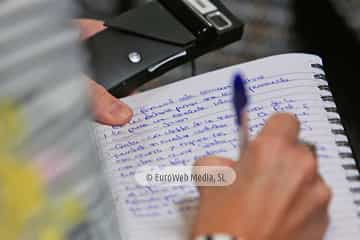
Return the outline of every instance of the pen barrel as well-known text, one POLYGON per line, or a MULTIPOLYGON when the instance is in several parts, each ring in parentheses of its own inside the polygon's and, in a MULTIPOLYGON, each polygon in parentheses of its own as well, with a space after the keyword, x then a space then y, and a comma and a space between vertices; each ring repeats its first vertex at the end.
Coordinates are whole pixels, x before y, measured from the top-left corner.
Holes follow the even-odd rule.
POLYGON ((239 132, 239 143, 240 155, 243 153, 247 146, 249 142, 249 121, 248 114, 246 111, 243 111, 242 115, 241 113, 241 125, 240 125, 238 130, 239 132))

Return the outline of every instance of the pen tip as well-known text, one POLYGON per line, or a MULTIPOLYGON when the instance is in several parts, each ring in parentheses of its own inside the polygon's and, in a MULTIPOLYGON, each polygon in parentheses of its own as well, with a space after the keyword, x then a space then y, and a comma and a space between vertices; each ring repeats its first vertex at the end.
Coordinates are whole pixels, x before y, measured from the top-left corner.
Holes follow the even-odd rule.
POLYGON ((234 77, 234 96, 241 105, 245 105, 247 102, 247 93, 245 87, 245 81, 242 75, 240 74, 236 74, 234 77))
POLYGON ((245 81, 241 74, 236 74, 234 77, 234 81, 233 85, 234 91, 233 95, 233 99, 235 110, 237 114, 237 124, 240 126, 242 122, 241 116, 245 106, 246 106, 248 101, 245 86, 245 81))
POLYGON ((241 92, 245 91, 244 83, 245 83, 244 79, 241 74, 236 74, 234 78, 234 86, 236 91, 240 91, 241 92))

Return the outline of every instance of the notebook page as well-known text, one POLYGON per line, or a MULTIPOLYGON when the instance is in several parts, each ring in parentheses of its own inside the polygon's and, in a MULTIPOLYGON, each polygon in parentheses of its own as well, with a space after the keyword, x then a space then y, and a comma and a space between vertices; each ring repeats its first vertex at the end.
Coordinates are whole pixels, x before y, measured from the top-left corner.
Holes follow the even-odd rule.
POLYGON ((240 71, 246 76, 250 99, 249 113, 250 119, 249 130, 252 137, 263 127, 266 120, 273 112, 291 112, 297 115, 302 124, 301 138, 317 144, 320 166, 320 172, 333 189, 334 197, 330 210, 331 224, 326 239, 356 239, 356 233, 360 234, 353 197, 349 190, 349 184, 346 180, 346 175, 341 165, 338 148, 335 143, 335 137, 331 132, 331 128, 318 87, 319 83, 313 76, 320 71, 310 67, 311 63, 321 63, 321 59, 312 55, 296 54, 288 54, 268 58, 229 68, 199 76, 124 99, 135 111, 134 118, 128 126, 120 127, 95 126, 98 143, 104 155, 111 186, 116 204, 123 239, 160 239, 187 239, 191 224, 191 220, 198 206, 198 193, 195 187, 186 186, 170 187, 141 187, 134 182, 134 174, 139 167, 151 165, 160 166, 175 166, 192 165, 196 159, 209 155, 217 155, 238 159, 238 146, 237 131, 231 97, 232 93, 232 75, 240 71))

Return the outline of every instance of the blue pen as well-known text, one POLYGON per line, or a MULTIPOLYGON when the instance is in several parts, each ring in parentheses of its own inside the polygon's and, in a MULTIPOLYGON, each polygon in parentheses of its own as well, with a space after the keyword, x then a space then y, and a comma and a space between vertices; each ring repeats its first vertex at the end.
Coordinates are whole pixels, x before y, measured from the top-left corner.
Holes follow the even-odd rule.
POLYGON ((237 119, 236 118, 236 122, 239 128, 239 130, 240 150, 244 148, 247 144, 248 138, 248 133, 246 115, 246 107, 248 103, 248 99, 245 87, 245 81, 243 77, 239 74, 234 75, 233 92, 233 101, 237 119))

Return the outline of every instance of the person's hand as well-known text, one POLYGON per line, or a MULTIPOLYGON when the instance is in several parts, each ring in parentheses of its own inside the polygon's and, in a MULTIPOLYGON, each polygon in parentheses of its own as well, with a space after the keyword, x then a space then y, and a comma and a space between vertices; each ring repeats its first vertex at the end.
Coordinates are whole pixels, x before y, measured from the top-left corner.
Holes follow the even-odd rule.
MULTIPOLYGON (((94 81, 90 79, 90 86, 92 101, 93 111, 96 121, 104 124, 113 125, 122 125, 128 123, 131 119, 133 115, 133 112, 129 106, 115 98, 111 94, 107 92, 105 88, 98 84, 94 81)), ((82 19, 78 20, 74 20, 75 24, 80 28, 81 38, 83 41, 106 28, 101 21, 92 20, 86 19, 82 19)))
POLYGON ((287 114, 277 114, 271 118, 256 139, 250 143, 243 153, 239 162, 221 158, 213 157, 200 160, 196 165, 205 166, 228 166, 234 168, 237 175, 235 182, 227 187, 200 187, 200 205, 198 215, 193 230, 193 237, 203 235, 224 233, 246 240, 319 240, 323 238, 329 222, 328 208, 331 197, 331 191, 319 174, 316 157, 309 147, 300 143, 298 138, 300 126, 296 118, 287 114))

